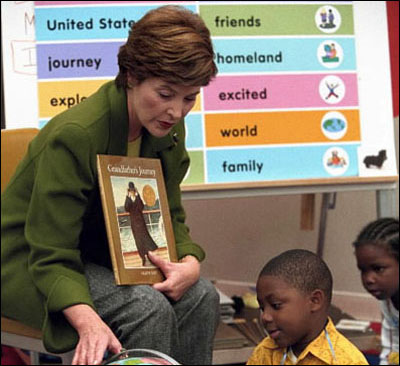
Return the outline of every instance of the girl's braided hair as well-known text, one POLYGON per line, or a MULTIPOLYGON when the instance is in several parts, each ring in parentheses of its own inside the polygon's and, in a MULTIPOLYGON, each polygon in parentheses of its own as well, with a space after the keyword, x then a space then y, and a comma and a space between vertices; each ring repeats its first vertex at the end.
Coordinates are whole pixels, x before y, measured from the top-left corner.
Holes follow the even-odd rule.
POLYGON ((356 240, 352 245, 356 248, 368 244, 378 245, 383 247, 399 261, 399 220, 392 218, 381 218, 368 224, 359 234, 356 240))

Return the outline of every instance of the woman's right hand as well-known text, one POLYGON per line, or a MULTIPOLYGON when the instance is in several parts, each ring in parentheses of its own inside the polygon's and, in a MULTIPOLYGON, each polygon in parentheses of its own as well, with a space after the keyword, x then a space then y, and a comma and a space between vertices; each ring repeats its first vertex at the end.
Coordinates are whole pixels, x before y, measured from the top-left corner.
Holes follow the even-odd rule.
POLYGON ((99 364, 102 362, 105 351, 108 350, 113 353, 118 353, 121 351, 122 347, 119 341, 108 326, 103 321, 97 313, 89 306, 85 304, 77 304, 63 310, 64 315, 73 327, 75 328, 79 335, 79 341, 77 345, 72 363, 72 365, 94 365, 99 364))

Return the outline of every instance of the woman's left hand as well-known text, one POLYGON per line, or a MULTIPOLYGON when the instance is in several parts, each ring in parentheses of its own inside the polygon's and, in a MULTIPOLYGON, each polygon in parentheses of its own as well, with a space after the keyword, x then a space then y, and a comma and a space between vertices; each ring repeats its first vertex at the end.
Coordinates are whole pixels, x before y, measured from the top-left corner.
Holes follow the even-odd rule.
POLYGON ((190 287, 196 283, 200 276, 200 262, 193 256, 185 256, 179 263, 169 262, 153 253, 149 252, 148 255, 153 264, 161 270, 166 278, 163 282, 157 283, 153 285, 153 288, 163 293, 174 301, 178 301, 190 287))

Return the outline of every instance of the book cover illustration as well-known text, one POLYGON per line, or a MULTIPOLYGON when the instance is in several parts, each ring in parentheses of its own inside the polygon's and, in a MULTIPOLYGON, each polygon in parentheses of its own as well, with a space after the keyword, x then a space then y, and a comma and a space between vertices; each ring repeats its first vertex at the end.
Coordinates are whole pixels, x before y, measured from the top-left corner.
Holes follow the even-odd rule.
POLYGON ((168 261, 176 262, 177 258, 170 214, 163 176, 160 162, 156 159, 133 158, 120 156, 98 155, 98 162, 99 181, 103 207, 112 262, 117 284, 152 284, 163 280, 163 276, 160 270, 152 264, 147 255, 150 251, 168 261))

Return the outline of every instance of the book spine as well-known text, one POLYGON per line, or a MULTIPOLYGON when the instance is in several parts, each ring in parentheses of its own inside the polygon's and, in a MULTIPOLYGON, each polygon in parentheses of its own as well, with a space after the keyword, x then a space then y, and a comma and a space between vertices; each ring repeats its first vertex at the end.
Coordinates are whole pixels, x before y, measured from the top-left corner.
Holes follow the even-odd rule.
MULTIPOLYGON (((108 209, 103 209, 106 228, 109 246, 111 259, 116 282, 117 285, 122 285, 120 275, 118 269, 119 268, 113 245, 112 231, 108 209)), ((107 207, 105 190, 104 185, 104 181, 105 177, 103 175, 103 170, 101 164, 100 158, 101 157, 97 156, 97 166, 99 174, 99 182, 101 199, 103 202, 103 207, 107 207)))

